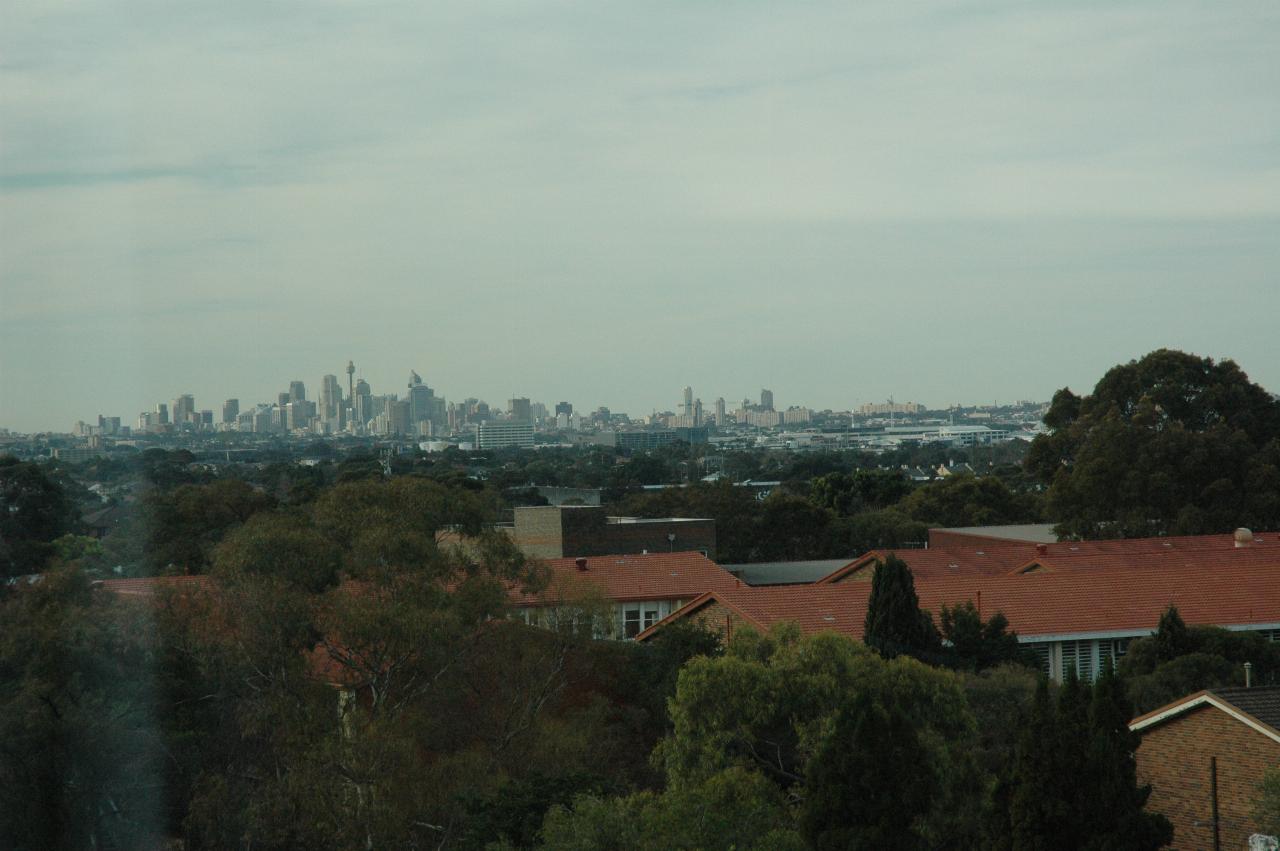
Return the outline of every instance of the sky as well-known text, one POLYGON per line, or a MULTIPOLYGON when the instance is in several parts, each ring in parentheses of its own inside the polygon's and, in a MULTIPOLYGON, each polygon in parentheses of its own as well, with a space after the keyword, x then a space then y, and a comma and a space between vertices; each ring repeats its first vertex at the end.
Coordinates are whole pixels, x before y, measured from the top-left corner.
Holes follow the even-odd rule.
POLYGON ((65 431, 102 413, 132 424, 139 411, 191 392, 199 409, 269 400, 300 378, 315 398, 324 373, 343 374, 349 358, 376 393, 403 391, 412 368, 448 400, 528 398, 637 413, 675 409, 687 383, 708 407, 774 390, 776 404, 839 409, 890 397, 936 406, 1047 398, 1060 386, 1087 392, 1107 368, 1165 346, 1236 361, 1259 384, 1280 393, 1280 6, 1266 2, 662 2, 505 3, 5 0, 0 5, 0 428, 65 431))

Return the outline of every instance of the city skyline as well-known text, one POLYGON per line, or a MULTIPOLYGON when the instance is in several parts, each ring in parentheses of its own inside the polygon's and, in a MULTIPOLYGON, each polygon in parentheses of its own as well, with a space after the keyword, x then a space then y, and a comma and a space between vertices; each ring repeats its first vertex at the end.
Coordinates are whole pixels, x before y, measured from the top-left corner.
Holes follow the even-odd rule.
POLYGON ((216 12, 124 2, 107 8, 74 1, 9 9, 1 35, 4 143, 0 175, 0 421, 16 428, 64 428, 87 410, 142 408, 156 396, 191 391, 209 398, 270 398, 276 374, 316 380, 354 358, 374 386, 399 386, 404 363, 425 366, 434 384, 489 398, 574 396, 629 411, 670 405, 671 386, 721 387, 728 399, 766 386, 819 408, 903 397, 933 401, 1043 397, 1064 385, 1086 391, 1107 368, 1163 346, 1236 361, 1261 385, 1280 390, 1273 317, 1280 314, 1280 100, 1274 96, 1280 19, 1256 4, 1038 4, 1034 7, 816 3, 788 9, 661 3, 596 7, 473 3, 455 10, 418 4, 233 4, 216 12))
MULTIPOLYGON (((1058 387, 1022 396, 939 400, 923 399, 899 392, 876 398, 853 397, 843 404, 821 405, 804 398, 791 398, 784 388, 780 401, 774 403, 774 388, 761 387, 741 395, 721 393, 718 389, 704 398, 696 384, 687 384, 671 393, 669 400, 628 408, 562 393, 541 395, 509 391, 486 395, 463 390, 450 394, 438 384, 424 380, 415 367, 407 370, 409 378, 391 386, 369 381, 351 358, 345 366, 353 366, 350 387, 366 386, 377 398, 393 395, 402 400, 409 400, 413 386, 428 388, 449 404, 472 400, 490 403, 495 412, 505 413, 514 397, 545 406, 552 417, 557 404, 567 401, 576 413, 587 414, 601 407, 639 419, 654 413, 693 415, 685 409, 686 401, 700 403, 699 416, 708 419, 716 415, 718 403, 722 401, 730 414, 746 403, 784 412, 791 407, 803 407, 814 411, 853 412, 865 405, 881 405, 889 402, 914 403, 928 410, 945 410, 952 407, 980 407, 1013 405, 1024 402, 1047 402, 1058 387)), ((316 418, 323 419, 326 379, 334 378, 333 390, 339 392, 344 408, 352 405, 348 387, 341 386, 348 372, 346 367, 315 379, 293 378, 277 381, 278 388, 255 397, 247 394, 217 396, 196 391, 165 394, 131 411, 109 402, 95 411, 77 410, 69 423, 87 422, 98 416, 116 417, 125 425, 133 425, 137 416, 166 407, 166 422, 177 420, 176 402, 193 398, 191 412, 212 411, 214 424, 224 421, 228 403, 235 403, 237 413, 252 412, 257 406, 271 406, 291 398, 303 387, 303 398, 317 408, 316 418)), ((43 427, 22 427, 0 418, 0 427, 16 433, 64 433, 71 430, 68 423, 51 423, 43 427)), ((1089 393, 1100 374, 1086 385, 1070 387, 1077 393, 1089 393)), ((1250 374, 1251 378, 1272 393, 1277 392, 1250 374)))

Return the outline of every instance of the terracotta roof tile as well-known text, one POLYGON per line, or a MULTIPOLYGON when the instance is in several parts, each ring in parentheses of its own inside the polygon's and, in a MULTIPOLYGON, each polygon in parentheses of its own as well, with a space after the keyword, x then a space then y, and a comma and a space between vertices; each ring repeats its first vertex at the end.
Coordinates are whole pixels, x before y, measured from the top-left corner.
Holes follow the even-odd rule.
MULTIPOLYGON (((924 577, 915 581, 921 607, 937 614, 943 606, 973 601, 985 618, 1000 610, 1022 638, 1110 632, 1144 632, 1154 629, 1162 612, 1172 603, 1189 625, 1280 627, 1280 548, 1269 553, 1247 550, 1228 551, 1213 558, 1177 556, 1137 559, 1129 568, 1116 561, 1099 570, 1065 570, 1024 575, 924 577)), ((829 628, 861 638, 871 582, 846 582, 806 586, 748 587, 718 591, 695 603, 699 606, 713 598, 737 610, 764 627, 781 620, 795 620, 806 633, 829 628)), ((685 615, 694 609, 693 603, 672 617, 685 615)))
POLYGON ((571 593, 578 589, 589 589, 615 601, 674 599, 691 599, 707 591, 735 589, 742 586, 742 582, 698 551, 672 553, 594 556, 586 558, 586 570, 580 570, 574 558, 551 559, 543 561, 551 570, 551 583, 547 593, 539 594, 513 593, 513 602, 519 605, 539 605, 571 593))

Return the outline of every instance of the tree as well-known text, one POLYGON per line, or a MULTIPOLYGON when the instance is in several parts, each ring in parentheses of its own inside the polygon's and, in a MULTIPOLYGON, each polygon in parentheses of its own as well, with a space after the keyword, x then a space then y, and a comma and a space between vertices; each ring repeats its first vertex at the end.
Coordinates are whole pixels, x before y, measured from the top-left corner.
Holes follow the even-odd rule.
POLYGON ((1058 391, 1044 420, 1053 433, 1036 437, 1025 464, 1047 489, 1047 509, 1063 535, 1077 537, 1117 537, 1224 532, 1241 525, 1271 529, 1280 523, 1280 403, 1246 377, 1236 364, 1164 349, 1108 371, 1088 396, 1077 397, 1068 390, 1058 391))
POLYGON ((1018 642, 1016 633, 1007 630, 1008 622, 1001 612, 997 612, 984 622, 972 601, 967 601, 954 607, 942 606, 939 619, 949 666, 973 671, 981 671, 1000 664, 1024 661, 1024 654, 1018 642))
POLYGON ((0 708, 0 846, 8 848, 158 847, 165 832, 163 800, 166 754, 155 732, 153 650, 143 611, 95 593, 84 573, 73 568, 49 571, 39 583, 23 584, 0 600, 0 708))
POLYGON ((1149 711, 1183 696, 1200 690, 1244 684, 1244 663, 1252 664, 1255 681, 1262 684, 1273 683, 1280 678, 1280 648, 1257 633, 1234 631, 1211 626, 1187 627, 1174 606, 1161 615, 1157 630, 1151 637, 1134 640, 1118 666, 1125 681, 1128 698, 1137 712, 1149 711))
POLYGON ((576 800, 572 808, 554 807, 548 815, 543 828, 543 848, 558 851, 647 851, 659 849, 706 849, 710 851, 802 851, 806 847, 793 827, 789 809, 781 792, 758 773, 737 767, 726 769, 690 786, 670 787, 660 794, 641 792, 627 797, 606 799, 587 795, 576 800))
POLYGON ((1128 711, 1122 688, 1108 663, 1096 684, 1087 686, 1069 669, 1055 704, 1043 679, 1023 730, 1007 784, 1009 792, 1008 844, 1003 847, 1041 851, 1157 849, 1169 844, 1173 830, 1165 817, 1143 811, 1151 788, 1137 786, 1135 752, 1139 737, 1128 730, 1128 711))
POLYGON ((801 638, 794 626, 781 624, 762 637, 743 629, 721 658, 694 657, 681 671, 676 694, 671 703, 673 730, 653 756, 666 770, 668 789, 696 785, 727 769, 735 767, 757 772, 798 802, 816 791, 807 784, 812 759, 832 737, 838 715, 853 695, 866 695, 889 715, 897 715, 918 734, 927 756, 911 765, 881 765, 877 775, 882 783, 910 782, 886 776, 895 771, 929 774, 935 792, 926 808, 917 812, 913 827, 934 848, 965 847, 975 841, 984 783, 973 760, 974 724, 955 675, 904 657, 887 660, 850 638, 829 632, 801 638))
POLYGON ((75 530, 77 519, 75 508, 62 485, 33 462, 21 462, 12 456, 0 456, 0 576, 6 577, 40 572, 54 552, 51 543, 62 535, 75 530))
POLYGON ((941 649, 940 638, 930 615, 920 609, 912 575, 905 563, 891 553, 884 561, 876 561, 864 629, 864 642, 888 658, 903 654, 936 661, 940 659, 941 649))
POLYGON ((1259 794, 1254 807, 1253 817, 1258 824, 1259 831, 1267 835, 1280 836, 1280 767, 1267 772, 1259 786, 1259 794))
POLYGON ((867 693, 858 695, 837 713, 831 730, 807 766, 805 798, 800 819, 801 831, 811 846, 819 851, 849 849, 930 848, 919 828, 918 815, 929 808, 936 793, 936 778, 928 772, 902 768, 923 765, 929 756, 913 726, 903 714, 876 704, 867 693))
POLYGON ((276 504, 273 498, 238 479, 223 479, 207 484, 183 484, 168 492, 157 489, 148 492, 143 501, 145 516, 145 546, 143 550, 147 572, 151 574, 199 574, 208 571, 214 549, 227 533, 256 514, 271 509, 276 504))
POLYGON ((1033 522, 1040 519, 1039 508, 1034 498, 1027 494, 1014 494, 1000 478, 992 476, 976 477, 969 474, 959 474, 923 485, 904 498, 898 505, 899 510, 916 520, 938 526, 979 526, 1033 522))

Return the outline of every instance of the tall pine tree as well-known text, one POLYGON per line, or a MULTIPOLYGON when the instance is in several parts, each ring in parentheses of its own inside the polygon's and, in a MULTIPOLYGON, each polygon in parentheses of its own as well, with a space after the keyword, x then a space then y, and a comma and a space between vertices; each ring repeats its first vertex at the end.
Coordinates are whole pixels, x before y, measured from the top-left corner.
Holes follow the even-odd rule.
POLYGON ((909 655, 931 662, 940 662, 941 640, 930 615, 920 609, 911 571, 902 560, 891 554, 883 561, 876 564, 864 627, 864 642, 887 658, 909 655))

